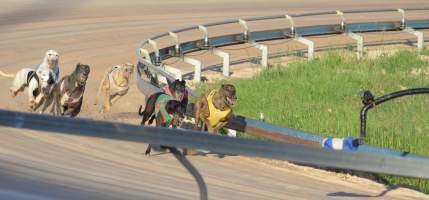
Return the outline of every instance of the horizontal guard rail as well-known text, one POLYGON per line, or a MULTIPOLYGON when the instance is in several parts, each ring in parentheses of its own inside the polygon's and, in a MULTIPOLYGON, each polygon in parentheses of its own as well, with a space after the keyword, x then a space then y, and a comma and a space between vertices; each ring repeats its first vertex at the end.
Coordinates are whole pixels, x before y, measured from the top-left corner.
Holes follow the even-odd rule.
MULTIPOLYGON (((397 12, 399 9, 359 9, 355 10, 347 10, 341 11, 345 14, 371 13, 382 12, 397 12)), ((296 14, 288 14, 289 16, 294 17, 306 17, 313 16, 330 15, 334 15, 338 13, 335 11, 326 11, 322 12, 316 12, 296 14)), ((269 20, 280 19, 284 19, 285 15, 274 15, 272 16, 267 16, 253 17, 241 18, 244 20, 249 22, 254 21, 269 20)), ((239 19, 231 19, 219 22, 215 22, 204 24, 202 26, 209 27, 229 24, 238 23, 239 19)), ((168 36, 168 32, 156 35, 144 40, 140 47, 143 47, 147 43, 149 39, 154 40, 158 39, 162 37, 168 36)), ((177 34, 178 33, 198 29, 198 26, 192 26, 183 28, 170 31, 177 34)), ((418 7, 414 8, 405 8, 404 11, 418 11, 429 10, 429 7, 418 7)))
MULTIPOLYGON (((352 32, 357 33, 381 31, 386 31, 401 30, 402 24, 398 21, 396 22, 384 22, 362 23, 354 23, 346 24, 345 28, 345 32, 352 32)), ((295 27, 296 34, 300 36, 311 36, 331 34, 341 34, 342 32, 340 24, 332 24, 330 25, 323 25, 300 27, 295 27)), ((280 29, 250 32, 249 41, 254 41, 256 42, 280 39, 294 38, 289 34, 291 31, 290 28, 280 29)), ((210 47, 219 47, 238 44, 246 42, 242 33, 237 33, 228 35, 213 37, 209 38, 210 43, 210 47)), ((184 42, 180 44, 181 53, 184 54, 202 50, 202 46, 204 42, 202 38, 198 40, 184 42)), ((177 54, 175 44, 158 50, 161 61, 173 57, 177 54)), ((411 20, 407 22, 407 27, 418 29, 429 28, 429 20, 411 20)), ((153 62, 155 59, 155 53, 151 51, 150 56, 153 62)), ((137 50, 138 58, 143 56, 137 50)))
POLYGON ((196 131, 140 126, 122 123, 118 123, 78 118, 69 118, 46 115, 0 110, 0 125, 10 127, 69 134, 82 136, 103 138, 127 141, 150 143, 151 144, 172 146, 180 148, 185 148, 202 149, 218 153, 259 157, 282 160, 286 160, 302 164, 315 165, 319 166, 362 171, 394 175, 429 179, 429 159, 423 159, 374 154, 362 152, 336 151, 290 143, 279 142, 267 140, 258 140, 220 136, 196 131))

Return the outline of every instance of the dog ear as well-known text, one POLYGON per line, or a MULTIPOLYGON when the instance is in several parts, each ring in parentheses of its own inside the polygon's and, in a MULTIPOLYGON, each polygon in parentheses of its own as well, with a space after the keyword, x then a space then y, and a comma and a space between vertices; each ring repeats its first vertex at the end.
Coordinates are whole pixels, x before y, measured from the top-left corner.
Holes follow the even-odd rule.
POLYGON ((169 88, 171 88, 173 83, 173 82, 170 81, 172 80, 167 79, 167 84, 169 88))

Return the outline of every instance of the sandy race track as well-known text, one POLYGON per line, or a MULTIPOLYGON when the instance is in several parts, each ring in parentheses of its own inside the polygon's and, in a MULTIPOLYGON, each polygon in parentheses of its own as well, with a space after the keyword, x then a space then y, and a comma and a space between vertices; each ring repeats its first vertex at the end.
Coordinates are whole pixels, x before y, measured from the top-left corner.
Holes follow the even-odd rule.
MULTIPOLYGON (((127 62, 136 63, 135 50, 143 39, 154 34, 189 25, 245 16, 254 16, 278 14, 289 12, 302 12, 359 8, 412 7, 428 4, 426 0, 397 0, 361 1, 317 0, 305 2, 298 0, 267 0, 263 1, 249 0, 174 0, 150 1, 137 0, 73 1, 37 0, 2 0, 0 12, 0 70, 8 72, 14 72, 21 68, 38 65, 47 49, 56 49, 61 53, 60 62, 62 75, 70 73, 78 62, 89 64, 92 69, 88 83, 81 115, 85 117, 95 117, 98 108, 93 106, 96 91, 104 69, 112 65, 127 62)), ((142 144, 28 131, 0 128, 0 196, 13 196, 17 199, 26 199, 30 196, 35 199, 196 199, 198 196, 196 184, 193 179, 171 155, 165 154, 149 157, 142 155, 146 145, 142 144)), ((345 177, 321 171, 282 164, 278 167, 248 158, 233 156, 222 158, 210 154, 206 156, 193 156, 189 157, 205 178, 211 199, 359 199, 369 197, 376 199, 429 199, 426 195, 407 189, 390 189, 374 182, 354 177, 345 177)), ((129 95, 119 101, 120 106, 113 107, 112 113, 108 119, 137 123, 138 118, 117 118, 135 112, 145 99, 136 89, 134 82, 129 95)), ((8 90, 11 80, 0 76, 0 108, 25 111, 27 103, 25 95, 21 94, 15 99, 10 96, 8 90)))

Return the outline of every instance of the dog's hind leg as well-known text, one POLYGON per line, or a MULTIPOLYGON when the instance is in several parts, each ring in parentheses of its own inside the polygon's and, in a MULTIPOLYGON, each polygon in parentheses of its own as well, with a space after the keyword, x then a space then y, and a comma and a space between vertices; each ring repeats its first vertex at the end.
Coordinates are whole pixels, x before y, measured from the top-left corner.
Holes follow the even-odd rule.
POLYGON ((52 107, 52 113, 55 115, 60 115, 61 113, 61 108, 60 95, 58 91, 55 96, 54 94, 54 103, 52 107))
POLYGON ((15 97, 19 92, 23 91, 26 85, 26 79, 28 72, 25 70, 19 70, 14 78, 12 85, 9 90, 11 93, 12 97, 15 97))
POLYGON ((144 112, 138 113, 144 116, 143 117, 141 123, 142 125, 146 123, 146 121, 150 119, 152 116, 155 110, 156 99, 157 99, 156 95, 151 95, 146 103, 144 112))
POLYGON ((155 118, 155 114, 152 114, 152 115, 149 120, 148 125, 151 125, 153 122, 155 118))

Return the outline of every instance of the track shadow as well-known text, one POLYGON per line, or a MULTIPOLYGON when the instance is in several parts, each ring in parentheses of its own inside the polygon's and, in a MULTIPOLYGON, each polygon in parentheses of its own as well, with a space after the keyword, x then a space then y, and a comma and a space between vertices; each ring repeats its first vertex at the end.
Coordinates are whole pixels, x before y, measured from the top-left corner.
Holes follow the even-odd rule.
MULTIPOLYGON (((196 152, 189 155, 186 155, 187 157, 192 156, 206 156, 204 157, 213 156, 217 156, 219 158, 223 158, 233 156, 237 156, 239 155, 231 154, 224 154, 213 152, 208 152, 201 150, 195 150, 196 152)), ((170 154, 171 152, 166 151, 168 150, 163 151, 153 150, 155 149, 151 150, 156 152, 157 153, 152 153, 147 157, 160 156, 167 154, 170 154)), ((143 155, 145 154, 143 153, 142 153, 143 155)))
POLYGON ((158 152, 154 154, 152 153, 149 155, 145 155, 145 153, 142 153, 142 155, 149 157, 160 156, 165 154, 169 154, 169 152, 158 152))
POLYGON ((389 186, 383 191, 376 195, 361 194, 345 192, 336 192, 327 194, 327 196, 334 197, 349 197, 353 198, 357 197, 364 198, 373 198, 385 196, 388 192, 395 190, 399 188, 406 188, 419 191, 417 190, 419 189, 413 186, 400 184, 399 185, 395 185, 389 186))

